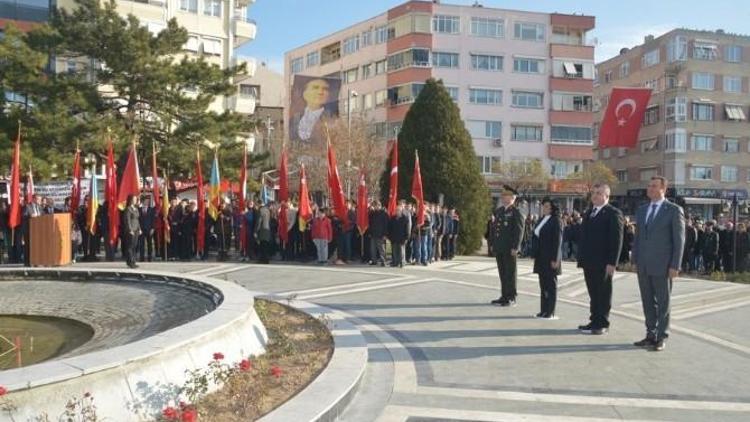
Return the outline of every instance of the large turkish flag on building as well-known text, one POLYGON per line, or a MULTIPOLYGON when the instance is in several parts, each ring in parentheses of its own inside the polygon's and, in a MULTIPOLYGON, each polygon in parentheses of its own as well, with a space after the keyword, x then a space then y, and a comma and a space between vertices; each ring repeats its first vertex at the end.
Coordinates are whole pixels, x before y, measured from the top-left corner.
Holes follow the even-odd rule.
POLYGON ((651 88, 613 88, 606 111, 603 118, 599 134, 599 148, 619 147, 633 148, 637 145, 639 132, 651 94, 651 88))

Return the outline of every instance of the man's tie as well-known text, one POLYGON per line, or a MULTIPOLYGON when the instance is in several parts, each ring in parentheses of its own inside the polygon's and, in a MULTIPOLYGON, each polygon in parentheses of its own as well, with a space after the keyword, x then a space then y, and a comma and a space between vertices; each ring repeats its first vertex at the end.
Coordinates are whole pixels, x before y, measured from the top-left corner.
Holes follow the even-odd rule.
POLYGON ((595 218, 598 213, 600 209, 599 207, 595 207, 592 212, 590 216, 590 218, 595 218))
POLYGON ((651 205, 651 210, 649 214, 648 215, 646 222, 646 227, 648 227, 650 225, 654 218, 657 208, 657 204, 655 203, 651 205))

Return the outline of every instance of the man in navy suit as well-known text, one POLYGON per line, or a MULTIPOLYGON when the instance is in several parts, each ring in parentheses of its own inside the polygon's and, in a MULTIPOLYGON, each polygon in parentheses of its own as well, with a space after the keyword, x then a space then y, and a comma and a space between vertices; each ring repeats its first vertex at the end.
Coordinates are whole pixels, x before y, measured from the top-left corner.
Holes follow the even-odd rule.
POLYGON ((612 280, 621 251, 622 245, 624 221, 621 211, 609 204, 610 186, 603 184, 598 184, 593 186, 592 195, 593 207, 585 213, 580 231, 578 254, 578 267, 583 269, 586 284, 590 299, 590 323, 577 327, 583 332, 598 335, 607 334, 610 325, 609 318, 612 299, 612 280))
POLYGON ((673 279, 678 276, 685 244, 685 221, 683 208, 665 199, 668 182, 664 177, 656 176, 651 178, 647 190, 647 194, 651 201, 638 209, 636 213, 637 228, 633 249, 633 262, 636 266, 647 332, 644 339, 633 344, 639 347, 647 347, 655 351, 663 350, 669 333, 670 311, 670 299, 673 279))

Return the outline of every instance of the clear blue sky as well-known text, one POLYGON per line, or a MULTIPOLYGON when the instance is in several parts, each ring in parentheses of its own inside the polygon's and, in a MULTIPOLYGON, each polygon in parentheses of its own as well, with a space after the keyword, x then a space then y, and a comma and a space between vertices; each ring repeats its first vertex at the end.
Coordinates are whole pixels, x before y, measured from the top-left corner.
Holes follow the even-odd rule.
MULTIPOLYGON (((596 16, 596 28, 590 36, 598 39, 596 57, 599 62, 617 54, 621 47, 631 47, 642 42, 645 35, 650 34, 659 35, 675 27, 713 30, 721 28, 728 32, 750 34, 750 0, 535 0, 479 0, 482 5, 489 7, 546 12, 581 13, 596 16)), ((238 50, 240 54, 253 56, 279 71, 283 71, 283 56, 286 51, 376 15, 404 2, 406 0, 258 0, 251 7, 250 16, 258 22, 257 39, 238 50)), ((442 0, 447 4, 473 4, 475 0, 442 0)))

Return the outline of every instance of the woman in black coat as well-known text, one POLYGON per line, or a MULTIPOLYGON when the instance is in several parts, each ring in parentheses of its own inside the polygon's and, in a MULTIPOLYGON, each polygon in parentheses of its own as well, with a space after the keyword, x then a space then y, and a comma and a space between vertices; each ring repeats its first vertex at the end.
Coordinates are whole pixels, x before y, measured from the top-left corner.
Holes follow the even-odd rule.
POLYGON ((562 246, 563 223, 560 217, 559 206, 548 197, 542 200, 542 217, 535 227, 532 233, 532 255, 534 259, 534 273, 538 274, 541 292, 541 310, 535 317, 549 319, 555 319, 555 309, 557 294, 557 276, 561 274, 562 246))

